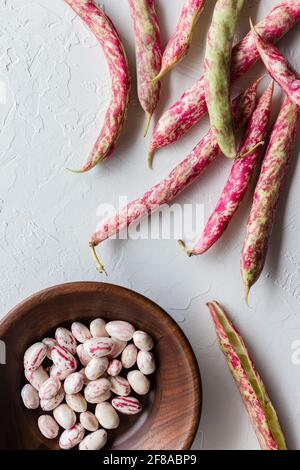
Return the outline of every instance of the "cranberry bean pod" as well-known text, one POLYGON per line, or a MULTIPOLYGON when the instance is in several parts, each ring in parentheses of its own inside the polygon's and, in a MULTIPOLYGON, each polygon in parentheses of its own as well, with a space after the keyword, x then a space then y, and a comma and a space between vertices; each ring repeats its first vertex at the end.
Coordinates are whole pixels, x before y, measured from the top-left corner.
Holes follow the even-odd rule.
POLYGON ((174 34, 169 41, 163 54, 161 71, 155 80, 160 80, 163 76, 171 70, 180 62, 181 62, 188 53, 192 40, 193 31, 204 8, 206 0, 185 0, 177 26, 174 34))
POLYGON ((272 132, 268 148, 264 158, 259 179, 254 194, 252 207, 248 221, 247 227, 247 231, 242 253, 241 264, 241 268, 246 300, 247 302, 250 289, 259 278, 264 266, 277 208, 280 194, 288 168, 288 165, 291 158, 295 140, 300 110, 298 106, 293 103, 286 97, 272 132))
POLYGON ((212 22, 208 33, 206 51, 204 63, 204 71, 205 97, 210 118, 211 127, 216 137, 218 144, 225 156, 232 159, 237 158, 237 149, 233 118, 231 110, 230 89, 230 71, 232 48, 232 44, 239 16, 244 4, 244 0, 218 0, 215 6, 212 22))
POLYGON ((138 94, 140 103, 147 116, 147 121, 145 131, 146 136, 151 119, 159 100, 161 86, 159 81, 153 81, 158 74, 161 68, 161 62, 162 56, 160 38, 160 32, 156 13, 154 0, 129 0, 130 11, 132 19, 135 38, 138 90, 138 94))
MULTIPOLYGON (((143 217, 152 213, 162 205, 170 203, 175 197, 190 185, 193 181, 197 179, 210 164, 220 156, 220 150, 211 129, 203 138, 190 154, 177 166, 173 170, 162 182, 153 187, 140 198, 130 203, 122 209, 120 213, 98 228, 91 238, 90 245, 97 270, 101 273, 106 271, 96 255, 95 247, 104 241, 143 217)), ((238 127, 245 123, 251 115, 255 106, 256 93, 259 80, 252 85, 240 96, 233 101, 233 109, 238 127)))
MULTIPOLYGON (((230 175, 214 210, 207 223, 200 239, 192 250, 187 252, 189 256, 202 254, 209 250, 224 233, 229 224, 240 205, 249 187, 250 182, 258 163, 259 158, 261 154, 261 148, 259 147, 249 155, 245 157, 235 160, 230 175)), ((261 98, 253 114, 250 119, 244 140, 239 150, 239 154, 244 154, 250 149, 254 147, 256 142, 264 141, 266 137, 270 120, 270 115, 274 86, 273 81, 261 98)))
POLYGON ((233 324, 229 319, 224 311, 217 302, 211 302, 208 305, 214 324, 219 344, 221 349, 224 354, 230 370, 239 390, 247 410, 262 450, 286 450, 286 444, 278 419, 276 412, 265 389, 264 385, 260 376, 256 370, 242 338, 233 324))
POLYGON ((300 106, 300 76, 292 68, 288 61, 275 46, 270 43, 265 42, 256 31, 251 22, 251 24, 253 33, 255 38, 256 46, 259 52, 260 56, 272 78, 276 81, 290 99, 291 101, 300 106))
POLYGON ((79 172, 85 172, 90 170, 106 158, 110 156, 113 151, 116 142, 120 134, 127 115, 130 95, 131 83, 126 54, 118 33, 113 24, 104 11, 96 7, 92 1, 86 0, 65 0, 68 4, 75 12, 86 24, 93 33, 100 44, 106 57, 109 66, 112 86, 112 98, 106 114, 104 123, 99 136, 92 150, 87 162, 79 172))
MULTIPOLYGON (((184 93, 178 101, 165 112, 158 122, 153 135, 148 155, 153 156, 156 150, 163 147, 171 144, 177 141, 207 113, 207 107, 205 97, 204 77, 202 76, 193 86, 184 93)), ((264 40, 271 42, 276 42, 290 30, 300 18, 300 0, 287 0, 276 6, 264 20, 256 25, 256 30, 264 40)), ((234 82, 243 75, 256 63, 259 58, 259 53, 255 45, 255 39, 251 30, 233 49, 232 53, 231 68, 231 80, 234 82)))

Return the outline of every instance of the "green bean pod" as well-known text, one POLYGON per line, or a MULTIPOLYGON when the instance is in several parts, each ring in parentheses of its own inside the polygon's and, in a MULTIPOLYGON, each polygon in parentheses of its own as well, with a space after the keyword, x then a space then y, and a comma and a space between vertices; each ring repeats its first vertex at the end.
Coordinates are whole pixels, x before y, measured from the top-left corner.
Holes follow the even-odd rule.
POLYGON ((232 46, 237 23, 239 16, 244 4, 244 0, 218 0, 215 7, 212 22, 208 33, 207 44, 204 66, 205 96, 210 118, 211 126, 216 136, 220 148, 226 157, 234 160, 237 156, 237 145, 232 116, 230 94, 230 73, 232 46))

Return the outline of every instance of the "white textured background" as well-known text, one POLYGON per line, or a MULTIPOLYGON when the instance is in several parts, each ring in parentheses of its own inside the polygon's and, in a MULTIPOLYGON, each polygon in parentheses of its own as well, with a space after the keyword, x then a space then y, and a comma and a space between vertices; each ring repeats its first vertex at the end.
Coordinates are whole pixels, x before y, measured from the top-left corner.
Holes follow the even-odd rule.
MULTIPOLYGON (((117 203, 119 194, 135 198, 167 174, 192 148, 207 127, 207 118, 178 144, 168 148, 157 155, 154 172, 148 171, 145 164, 148 141, 142 138, 143 116, 134 92, 127 122, 116 151, 109 161, 87 175, 75 175, 66 171, 65 167, 80 167, 96 138, 110 95, 110 84, 108 70, 100 48, 90 33, 62 0, 0 0, 0 75, 1 91, 0 118, 0 289, 1 315, 31 293, 54 284, 78 280, 102 280, 95 271, 87 246, 89 235, 97 223, 96 208, 101 203, 117 203), (4 104, 3 90, 7 93, 4 104)), ((213 250, 201 258, 187 259, 179 250, 175 241, 107 241, 100 250, 109 274, 108 281, 134 289, 159 303, 178 321, 191 342, 197 356, 202 374, 204 397, 200 432, 194 447, 208 449, 256 449, 258 445, 240 398, 218 347, 205 302, 216 298, 227 308, 246 339, 280 416, 290 448, 300 448, 300 367, 291 363, 291 343, 300 337, 300 246, 299 242, 300 224, 299 195, 300 167, 297 161, 300 146, 298 140, 295 158, 288 176, 287 186, 282 198, 271 247, 263 275, 251 295, 251 311, 244 305, 239 262, 250 198, 245 203, 226 234, 213 250)), ((201 73, 204 41, 214 2, 210 1, 197 27, 191 54, 163 83, 163 94, 157 115, 177 98, 201 73)), ((205 215, 208 216, 228 175, 230 163, 224 158, 206 172, 196 184, 178 198, 176 202, 205 204, 205 215)), ((107 0, 102 3, 120 32, 129 56, 131 69, 134 75, 134 44, 127 0, 107 0)), ((157 0, 164 45, 174 29, 183 1, 157 0)), ((245 8, 238 35, 243 35, 248 29, 248 18, 261 19, 280 0, 249 0, 245 8)), ((299 25, 281 43, 282 49, 300 71, 299 25)), ((259 66, 247 73, 247 82, 258 76, 259 66)))

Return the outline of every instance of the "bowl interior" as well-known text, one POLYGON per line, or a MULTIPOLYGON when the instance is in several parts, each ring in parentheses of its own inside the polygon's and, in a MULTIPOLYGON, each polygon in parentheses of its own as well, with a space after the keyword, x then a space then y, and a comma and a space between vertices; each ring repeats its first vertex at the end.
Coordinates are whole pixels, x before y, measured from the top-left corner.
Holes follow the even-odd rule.
POLYGON ((108 284, 96 283, 72 283, 51 288, 36 294, 16 307, 0 324, 0 338, 6 344, 6 364, 0 366, 0 400, 6 405, 1 407, 0 449, 58 449, 58 440, 50 441, 41 435, 37 427, 37 417, 44 412, 40 410, 35 412, 25 409, 20 397, 21 388, 26 382, 23 371, 23 355, 27 347, 46 336, 53 335, 56 327, 61 326, 70 327, 70 322, 81 321, 87 324, 94 318, 101 317, 108 321, 121 319, 129 321, 138 329, 145 330, 154 338, 155 344, 154 352, 158 367, 156 372, 148 378, 152 381, 151 392, 142 399, 144 408, 140 416, 121 416, 121 425, 117 430, 108 432, 109 437, 107 448, 125 450, 179 450, 188 449, 191 445, 199 424, 201 401, 201 386, 198 366, 189 344, 178 326, 162 309, 146 298, 129 290, 108 284))

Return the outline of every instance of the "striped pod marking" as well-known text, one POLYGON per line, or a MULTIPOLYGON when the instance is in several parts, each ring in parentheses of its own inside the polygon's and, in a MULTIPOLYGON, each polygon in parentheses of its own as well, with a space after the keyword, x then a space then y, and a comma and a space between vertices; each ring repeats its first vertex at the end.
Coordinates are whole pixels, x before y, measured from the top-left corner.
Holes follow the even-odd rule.
POLYGON ((159 81, 154 81, 154 79, 160 71, 162 55, 160 37, 160 33, 154 0, 129 0, 129 3, 132 19, 135 38, 136 52, 137 79, 138 83, 138 94, 140 103, 147 116, 145 135, 147 134, 152 115, 157 106, 159 99, 161 86, 159 81))
POLYGON ((224 311, 217 302, 211 302, 207 304, 211 314, 216 332, 219 345, 225 357, 231 373, 235 381, 247 410, 255 432, 262 450, 287 450, 285 441, 276 412, 267 393, 261 378, 256 370, 241 336, 224 311))
POLYGON ((300 108, 292 102, 286 97, 272 132, 269 145, 264 158, 259 179, 255 191, 253 199, 253 203, 248 221, 246 235, 241 258, 241 269, 245 292, 246 302, 251 288, 259 278, 264 266, 274 222, 280 195, 293 151, 300 112, 300 108))
MULTIPOLYGON (((245 157, 235 160, 230 175, 214 210, 207 223, 200 239, 192 250, 188 252, 190 256, 193 255, 201 255, 211 248, 224 233, 229 224, 240 205, 249 187, 254 172, 261 154, 261 147, 259 147, 249 155, 245 157)), ((250 149, 254 147, 257 142, 264 141, 266 137, 270 120, 270 116, 274 85, 273 81, 261 98, 253 114, 250 119, 244 140, 239 150, 239 154, 244 154, 250 149)))
POLYGON ((175 32, 168 43, 163 54, 162 62, 162 66, 159 74, 156 78, 156 80, 160 80, 163 76, 171 70, 180 62, 181 62, 188 53, 192 40, 193 31, 204 8, 206 0, 185 0, 175 32))
POLYGON ((103 11, 95 6, 93 2, 89 0, 65 0, 68 4, 75 12, 86 24, 93 33, 101 46, 107 60, 110 72, 112 87, 112 98, 105 117, 104 123, 99 136, 91 152, 87 162, 79 172, 85 172, 90 170, 96 166, 99 162, 110 156, 113 150, 127 116, 131 87, 131 83, 126 54, 117 31, 111 21, 103 11))
POLYGON ((255 37, 256 46, 260 54, 262 60, 271 76, 279 85, 290 99, 291 101, 300 106, 300 76, 294 71, 286 58, 280 53, 279 49, 270 43, 264 42, 251 23, 253 33, 255 37))

